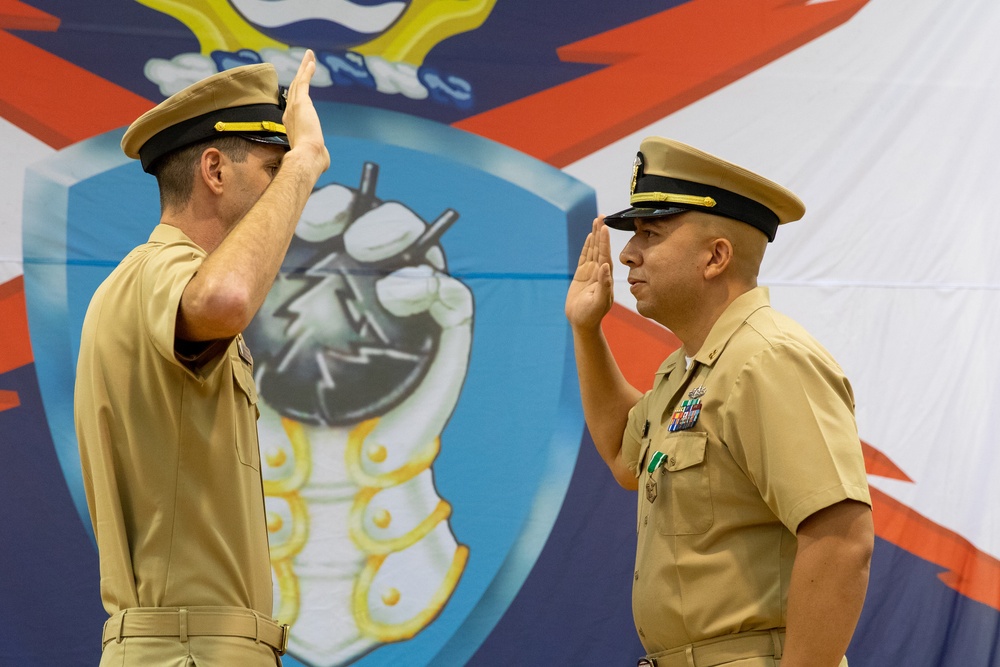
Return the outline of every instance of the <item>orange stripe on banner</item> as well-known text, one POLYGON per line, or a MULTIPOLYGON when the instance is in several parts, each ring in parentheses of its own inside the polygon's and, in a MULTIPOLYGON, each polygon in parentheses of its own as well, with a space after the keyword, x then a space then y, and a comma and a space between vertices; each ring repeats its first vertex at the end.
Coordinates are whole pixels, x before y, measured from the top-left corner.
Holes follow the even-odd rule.
POLYGON ((877 476, 909 482, 913 481, 883 453, 866 442, 862 441, 862 446, 866 470, 869 475, 877 476))
POLYGON ((679 6, 559 49, 558 54, 564 61, 609 65, 599 71, 455 123, 454 126, 502 143, 559 167, 565 166, 713 92, 844 23, 865 5, 868 0, 835 0, 807 5, 805 0, 691 0, 679 6))
POLYGON ((940 580, 952 589, 969 598, 1000 610, 1000 561, 976 548, 973 544, 956 533, 933 522, 897 500, 872 487, 871 492, 876 535, 917 556, 948 570, 938 575, 940 580))
POLYGON ((22 30, 53 31, 58 28, 60 21, 57 17, 53 16, 17 0, 0 0, 0 30, 22 30))
POLYGON ((603 330, 615 359, 629 383, 641 391, 651 390, 655 371, 667 356, 680 347, 681 343, 671 331, 625 307, 615 304, 602 323, 603 330))
POLYGON ((0 412, 15 408, 21 404, 17 392, 6 390, 0 390, 0 412))
POLYGON ((4 29, 23 29, 56 30, 59 24, 58 19, 11 0, 0 0, 0 52, 3 56, 3 65, 0 69, 0 115, 30 134, 57 149, 127 124, 154 105, 150 101, 4 31, 4 29))
POLYGON ((33 362, 33 357, 29 337, 23 276, 14 279, 0 285, 0 375, 33 362))

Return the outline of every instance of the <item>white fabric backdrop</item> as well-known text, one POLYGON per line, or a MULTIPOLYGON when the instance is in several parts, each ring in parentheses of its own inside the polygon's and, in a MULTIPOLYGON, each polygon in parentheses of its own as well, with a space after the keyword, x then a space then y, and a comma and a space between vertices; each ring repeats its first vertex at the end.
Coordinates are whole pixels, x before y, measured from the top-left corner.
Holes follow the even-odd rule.
MULTIPOLYGON (((1000 450, 995 445, 1000 424, 1000 348, 991 341, 1000 324, 1000 191, 996 161, 1000 145, 1000 4, 993 0, 954 3, 871 0, 856 16, 839 28, 725 88, 567 167, 566 171, 594 186, 602 213, 625 208, 632 160, 642 138, 654 134, 672 137, 758 171, 795 191, 808 205, 805 220, 781 228, 765 259, 760 283, 771 286, 772 303, 803 323, 836 355, 855 386, 861 437, 891 458, 914 483, 872 478, 870 483, 995 556, 1000 555, 1000 484, 1000 450)), ((634 308, 622 270, 617 272, 616 300, 634 308)), ((617 232, 612 240, 616 254, 628 236, 617 232)))

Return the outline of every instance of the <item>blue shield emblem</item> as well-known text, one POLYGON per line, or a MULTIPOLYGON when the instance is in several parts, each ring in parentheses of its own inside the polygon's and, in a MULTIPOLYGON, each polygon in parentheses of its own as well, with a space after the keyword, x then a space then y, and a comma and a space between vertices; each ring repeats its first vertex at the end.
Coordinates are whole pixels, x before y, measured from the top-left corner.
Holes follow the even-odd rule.
MULTIPOLYGON (((278 618, 293 625, 286 664, 323 665, 405 663, 419 666, 445 654, 461 661, 472 655, 516 593, 549 534, 574 469, 583 423, 563 299, 579 248, 596 210, 593 190, 557 169, 490 141, 433 122, 377 109, 317 102, 333 163, 313 193, 274 288, 246 336, 261 394, 260 440, 278 618)), ((70 147, 32 168, 27 176, 24 232, 25 282, 32 341, 47 417, 66 480, 84 525, 89 526, 72 418, 72 394, 81 323, 91 294, 128 251, 148 238, 160 211, 155 182, 121 154, 117 130, 70 147)))

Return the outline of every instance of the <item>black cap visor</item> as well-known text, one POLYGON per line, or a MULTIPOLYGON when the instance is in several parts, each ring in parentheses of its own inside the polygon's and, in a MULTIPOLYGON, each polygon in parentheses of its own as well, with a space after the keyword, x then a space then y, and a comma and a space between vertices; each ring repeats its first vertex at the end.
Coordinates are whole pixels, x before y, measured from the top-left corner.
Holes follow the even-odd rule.
POLYGON ((290 145, 286 135, 280 134, 272 134, 266 135, 246 133, 238 133, 238 136, 254 142, 271 144, 284 146, 285 147, 290 147, 290 145))
POLYGON ((625 231, 634 231, 635 227, 634 219, 657 218, 666 217, 686 212, 691 209, 680 207, 656 208, 648 208, 633 207, 604 217, 604 223, 612 228, 625 231))

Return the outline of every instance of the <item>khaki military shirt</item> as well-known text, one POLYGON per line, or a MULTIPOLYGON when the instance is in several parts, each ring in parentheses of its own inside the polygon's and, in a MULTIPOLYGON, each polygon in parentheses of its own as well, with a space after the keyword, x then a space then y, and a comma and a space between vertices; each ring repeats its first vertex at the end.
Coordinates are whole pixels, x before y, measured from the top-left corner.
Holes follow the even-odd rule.
POLYGON ((184 365, 175 354, 175 322, 182 293, 207 254, 175 227, 158 225, 147 243, 132 251, 97 290, 87 312, 82 330, 76 382, 75 413, 84 484, 100 558, 102 600, 109 614, 131 607, 215 605, 245 607, 269 615, 272 609, 272 588, 256 426, 257 396, 252 374, 252 359, 241 337, 214 344, 184 365))
POLYGON ((726 634, 785 626, 791 569, 796 551, 795 529, 810 514, 848 498, 871 505, 853 407, 852 387, 833 358, 800 325, 770 308, 767 290, 760 287, 737 298, 718 320, 687 370, 683 347, 661 364, 653 387, 631 411, 623 442, 623 457, 638 478, 638 538, 633 596, 633 615, 644 647, 651 653, 726 634))

